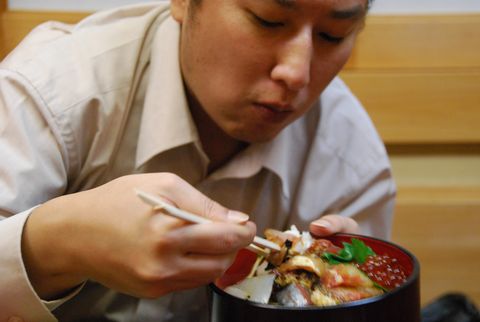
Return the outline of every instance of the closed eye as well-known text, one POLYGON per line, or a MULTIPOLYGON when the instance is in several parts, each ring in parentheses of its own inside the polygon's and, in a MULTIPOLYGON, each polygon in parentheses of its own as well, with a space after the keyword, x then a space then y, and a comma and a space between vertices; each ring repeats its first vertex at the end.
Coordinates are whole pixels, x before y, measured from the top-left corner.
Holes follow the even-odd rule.
POLYGON ((258 23, 262 26, 268 28, 276 28, 284 26, 284 23, 280 22, 266 20, 254 14, 253 15, 253 16, 258 23))
POLYGON ((328 42, 330 42, 336 44, 340 43, 345 39, 342 37, 337 37, 321 32, 323 33, 319 33, 319 36, 328 42))

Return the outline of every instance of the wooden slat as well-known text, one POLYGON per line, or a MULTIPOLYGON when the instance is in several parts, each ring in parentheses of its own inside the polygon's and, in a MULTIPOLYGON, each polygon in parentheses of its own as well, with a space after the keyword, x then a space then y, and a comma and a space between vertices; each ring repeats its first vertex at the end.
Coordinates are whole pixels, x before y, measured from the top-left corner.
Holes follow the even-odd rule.
POLYGON ((87 15, 87 13, 73 12, 46 12, 12 11, 6 11, 2 13, 1 12, 0 27, 3 31, 3 39, 0 39, 0 59, 4 57, 9 52, 36 26, 46 21, 53 20, 69 23, 75 23, 77 22, 87 15))
POLYGON ((3 17, 4 17, 5 12, 7 9, 7 1, 5 0, 0 0, 0 60, 6 55, 7 51, 5 47, 6 42, 5 37, 6 39, 6 33, 4 29, 3 17))
POLYGON ((438 15, 420 16, 416 15, 394 16, 370 16, 367 20, 366 27, 360 36, 359 40, 347 67, 356 69, 371 68, 413 68, 480 67, 480 14, 470 15, 438 15))
POLYGON ((364 104, 383 138, 387 144, 398 143, 473 143, 480 142, 480 69, 474 70, 430 71, 414 70, 410 71, 360 72, 346 71, 341 74, 343 78, 364 104))
MULTIPOLYGON (((427 186, 415 185, 411 186, 399 184, 398 189, 397 202, 397 206, 401 208, 406 207, 413 207, 418 206, 423 208, 429 206, 436 211, 443 206, 450 207, 464 206, 469 207, 476 208, 480 207, 480 182, 475 186, 443 186, 439 185, 433 186, 427 186)), ((480 226, 471 227, 468 220, 459 223, 457 218, 457 222, 453 225, 468 225, 467 230, 473 229, 477 232, 480 239, 480 226)), ((397 226, 396 232, 400 235, 409 231, 406 227, 399 230, 397 226)), ((443 225, 444 223, 436 221, 435 225, 443 225)), ((408 226, 408 222, 403 222, 398 224, 404 224, 408 226)), ((480 209, 478 209, 478 216, 480 220, 480 209)), ((459 219, 463 212, 459 211, 459 219)), ((443 229, 450 227, 450 225, 446 225, 443 229)))
MULTIPOLYGON (((397 155, 390 152, 390 158, 397 185, 401 187, 427 187, 434 188, 441 187, 456 192, 459 187, 463 189, 452 195, 445 194, 445 200, 437 198, 434 200, 439 201, 453 202, 452 198, 456 198, 455 200, 466 203, 470 200, 475 200, 474 196, 480 200, 480 153, 474 154, 454 154, 450 155, 440 154, 423 154, 397 155), (462 195, 465 199, 459 199, 462 195)), ((428 198, 416 193, 413 193, 401 198, 408 197, 410 202, 417 200, 423 200, 428 198)), ((425 146, 424 149, 428 153, 429 146, 425 146)))
POLYGON ((423 305, 437 297, 448 292, 460 292, 466 294, 475 302, 480 305, 480 208, 480 199, 476 199, 476 203, 472 202, 467 204, 442 202, 436 205, 431 203, 432 196, 420 202, 411 203, 403 201, 401 189, 394 221, 393 240, 409 250, 419 259, 421 267, 421 300, 423 305))

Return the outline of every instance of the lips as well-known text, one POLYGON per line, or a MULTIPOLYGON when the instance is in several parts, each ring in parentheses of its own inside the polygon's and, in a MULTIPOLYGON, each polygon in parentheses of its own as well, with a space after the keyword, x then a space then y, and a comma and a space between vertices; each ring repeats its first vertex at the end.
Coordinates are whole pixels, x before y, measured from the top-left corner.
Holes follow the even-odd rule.
POLYGON ((276 123, 274 124, 285 123, 289 119, 291 115, 294 111, 294 109, 291 105, 275 103, 267 102, 257 102, 253 103, 253 110, 255 115, 257 115, 258 120, 265 124, 270 123, 276 123))
POLYGON ((270 110, 275 113, 289 113, 293 112, 294 108, 289 104, 280 103, 274 102, 255 102, 254 105, 263 108, 270 110))

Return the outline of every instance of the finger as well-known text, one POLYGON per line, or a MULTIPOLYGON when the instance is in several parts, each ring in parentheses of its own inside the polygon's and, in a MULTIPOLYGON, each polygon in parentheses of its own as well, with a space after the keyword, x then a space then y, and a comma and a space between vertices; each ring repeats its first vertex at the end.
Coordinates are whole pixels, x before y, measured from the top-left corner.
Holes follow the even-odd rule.
POLYGON ((159 289, 167 290, 168 292, 194 288, 196 287, 203 286, 215 281, 218 277, 222 276, 227 269, 231 266, 235 258, 236 253, 223 255, 206 255, 190 254, 181 259, 181 270, 179 271, 170 279, 161 281, 157 284, 159 289))
POLYGON ((330 214, 332 215, 326 215, 314 221, 310 225, 310 231, 313 235, 320 236, 325 236, 340 232, 345 233, 359 233, 359 226, 357 222, 351 218, 338 215, 330 214))
POLYGON ((176 243, 179 251, 185 253, 210 254, 224 254, 236 252, 240 249, 245 247, 252 242, 256 231, 256 227, 252 222, 248 222, 244 225, 233 224, 231 223, 215 222, 217 223, 199 224, 185 226, 170 232, 168 236, 171 242, 176 243))
POLYGON ((166 177, 162 180, 168 181, 163 188, 156 192, 157 194, 168 200, 177 207, 184 210, 204 217, 214 221, 226 221, 238 223, 244 223, 248 221, 249 217, 247 214, 237 211, 228 209, 204 195, 194 187, 176 175, 170 174, 162 174, 166 177))
POLYGON ((185 274, 181 275, 185 278, 189 276, 195 276, 199 279, 203 281, 203 283, 208 283, 213 281, 217 278, 223 275, 228 268, 232 265, 235 259, 237 252, 232 253, 219 255, 214 254, 212 255, 206 255, 190 254, 186 256, 185 274))

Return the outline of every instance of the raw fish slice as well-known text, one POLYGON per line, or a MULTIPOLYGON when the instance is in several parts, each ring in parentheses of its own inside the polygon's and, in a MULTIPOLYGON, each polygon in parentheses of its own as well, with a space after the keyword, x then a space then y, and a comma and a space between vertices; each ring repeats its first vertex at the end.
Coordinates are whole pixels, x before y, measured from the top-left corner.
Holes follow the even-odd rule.
POLYGON ((296 283, 292 283, 276 294, 276 299, 279 304, 284 306, 295 307, 300 307, 310 305, 312 304, 310 297, 309 291, 305 289, 302 285, 296 283))

